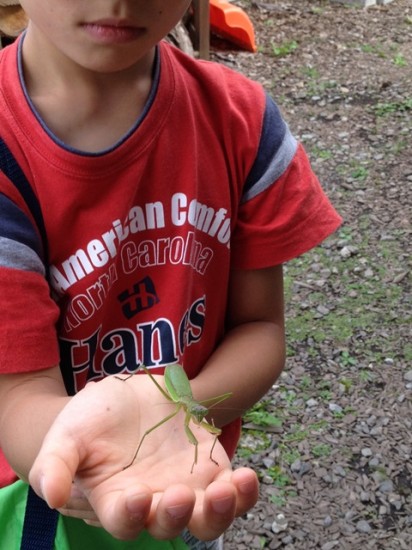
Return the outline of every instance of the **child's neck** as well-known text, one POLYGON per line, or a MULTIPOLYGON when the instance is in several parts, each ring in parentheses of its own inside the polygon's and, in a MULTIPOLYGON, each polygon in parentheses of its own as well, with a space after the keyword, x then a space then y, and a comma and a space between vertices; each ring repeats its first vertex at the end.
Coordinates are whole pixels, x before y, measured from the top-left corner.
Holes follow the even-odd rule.
POLYGON ((43 60, 42 64, 32 64, 29 59, 23 62, 27 91, 36 109, 49 129, 66 145, 85 152, 98 152, 112 147, 133 127, 144 108, 151 90, 154 59, 155 55, 152 51, 139 65, 117 73, 97 73, 74 66, 56 67, 53 61, 49 64, 43 60))

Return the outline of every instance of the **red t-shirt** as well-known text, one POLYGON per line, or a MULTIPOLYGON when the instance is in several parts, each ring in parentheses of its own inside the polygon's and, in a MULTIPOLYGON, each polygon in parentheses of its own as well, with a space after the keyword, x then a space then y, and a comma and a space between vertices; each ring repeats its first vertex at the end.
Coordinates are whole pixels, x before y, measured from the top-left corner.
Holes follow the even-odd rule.
MULTIPOLYGON (((145 111, 127 135, 111 149, 94 155, 74 150, 61 143, 44 125, 27 95, 21 74, 19 41, 0 53, 0 135, 5 153, 0 182, 0 373, 29 372, 60 364, 69 394, 77 392, 89 381, 109 375, 136 371, 142 363, 160 373, 166 365, 179 361, 192 379, 197 374, 224 336, 228 283, 231 268, 257 269, 280 264, 321 243, 341 222, 324 194, 302 148, 292 136, 277 107, 258 84, 218 64, 196 61, 166 43, 159 44, 153 87, 145 111)), ((240 420, 225 428, 222 441, 230 455, 234 453, 240 429, 240 420)), ((0 466, 0 486, 9 481, 0 466)))

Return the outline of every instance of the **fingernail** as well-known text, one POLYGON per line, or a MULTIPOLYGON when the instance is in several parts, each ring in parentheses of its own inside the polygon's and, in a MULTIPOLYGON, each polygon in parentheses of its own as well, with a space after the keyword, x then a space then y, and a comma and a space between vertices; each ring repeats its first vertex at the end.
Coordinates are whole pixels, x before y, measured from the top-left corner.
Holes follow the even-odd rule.
POLYGON ((135 523, 142 523, 144 519, 144 514, 138 513, 129 513, 129 520, 134 522, 135 523))
POLYGON ((170 516, 171 517, 176 520, 183 518, 189 514, 191 510, 191 504, 190 506, 186 505, 175 505, 177 506, 172 506, 167 508, 167 512, 170 516))
POLYGON ((45 495, 45 478, 44 474, 42 475, 41 476, 39 482, 40 493, 41 498, 46 501, 47 504, 49 505, 49 504, 45 495))
POLYGON ((233 504, 233 499, 231 498, 223 498, 225 499, 215 500, 212 503, 212 507, 215 512, 221 514, 226 513, 232 508, 233 504))
POLYGON ((126 507, 130 518, 134 521, 143 521, 145 514, 145 505, 147 502, 147 494, 139 494, 128 497, 126 503, 126 507))
POLYGON ((246 482, 239 485, 238 488, 241 493, 245 495, 253 493, 255 490, 255 483, 253 482, 246 482))
POLYGON ((44 486, 45 484, 44 475, 41 475, 40 479, 39 480, 39 486, 42 499, 43 497, 44 499, 44 486))

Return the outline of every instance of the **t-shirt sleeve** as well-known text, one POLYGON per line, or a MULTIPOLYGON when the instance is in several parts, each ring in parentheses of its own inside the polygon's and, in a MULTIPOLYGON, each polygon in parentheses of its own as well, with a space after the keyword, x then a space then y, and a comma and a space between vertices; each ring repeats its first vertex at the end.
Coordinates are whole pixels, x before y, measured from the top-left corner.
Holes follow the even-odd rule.
POLYGON ((58 342, 55 328, 59 313, 58 307, 51 298, 48 284, 45 277, 45 270, 41 255, 41 241, 32 221, 23 208, 15 203, 6 195, 0 192, 0 313, 1 317, 0 330, 0 373, 28 372, 54 366, 59 362, 58 342))
POLYGON ((243 269, 258 269, 281 264, 298 256, 319 244, 339 227, 342 220, 328 199, 310 165, 309 160, 301 144, 296 141, 283 119, 275 103, 267 96, 260 141, 255 161, 246 180, 232 241, 232 267, 243 269))

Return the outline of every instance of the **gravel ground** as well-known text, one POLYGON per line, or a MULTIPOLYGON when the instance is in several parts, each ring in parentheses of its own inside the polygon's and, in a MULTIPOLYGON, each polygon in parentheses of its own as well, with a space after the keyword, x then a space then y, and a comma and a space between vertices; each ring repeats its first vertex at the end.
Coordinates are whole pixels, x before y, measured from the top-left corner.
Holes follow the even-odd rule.
POLYGON ((258 504, 245 518, 239 518, 226 536, 225 550, 247 550, 258 548, 305 550, 412 549, 412 404, 411 288, 412 104, 412 0, 396 0, 386 5, 365 9, 318 0, 234 1, 246 10, 254 23, 259 50, 256 54, 237 51, 215 38, 212 57, 260 81, 276 99, 296 136, 304 143, 322 183, 345 222, 341 229, 320 247, 286 266, 288 357, 286 369, 278 383, 244 420, 244 433, 235 463, 253 466, 261 478, 261 495, 258 504))

